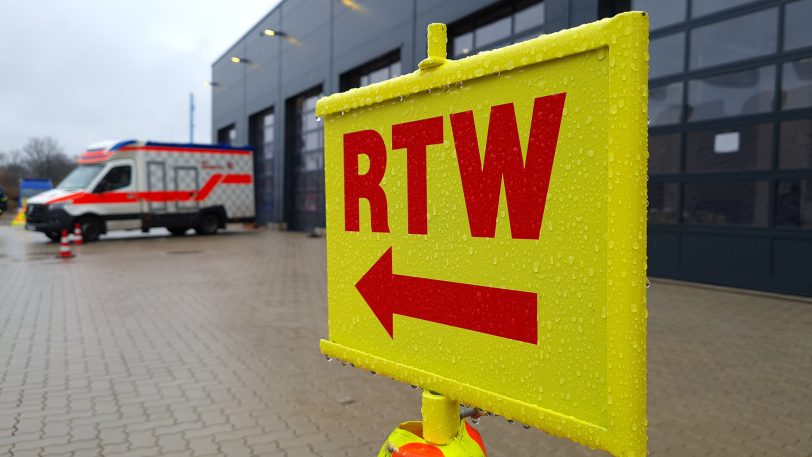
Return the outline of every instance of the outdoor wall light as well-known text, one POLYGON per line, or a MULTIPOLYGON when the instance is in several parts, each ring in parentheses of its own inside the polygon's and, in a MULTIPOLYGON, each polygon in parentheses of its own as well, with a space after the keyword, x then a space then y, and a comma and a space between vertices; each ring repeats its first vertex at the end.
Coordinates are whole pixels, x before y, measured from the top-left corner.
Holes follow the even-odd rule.
POLYGON ((270 29, 264 29, 260 34, 260 36, 271 37, 280 37, 285 38, 288 43, 296 46, 300 46, 302 44, 299 40, 283 31, 270 29))
POLYGON ((271 29, 265 29, 260 35, 272 37, 278 36, 281 37, 286 37, 289 35, 285 32, 271 29))
POLYGON ((221 84, 215 81, 206 80, 202 83, 207 86, 216 87, 221 86, 221 84))
POLYGON ((340 0, 343 5, 349 9, 350 9, 357 12, 366 12, 366 8, 355 1, 353 0, 340 0))
POLYGON ((238 56, 233 56, 230 58, 231 62, 240 64, 249 64, 250 62, 250 60, 244 58, 236 57, 238 56))

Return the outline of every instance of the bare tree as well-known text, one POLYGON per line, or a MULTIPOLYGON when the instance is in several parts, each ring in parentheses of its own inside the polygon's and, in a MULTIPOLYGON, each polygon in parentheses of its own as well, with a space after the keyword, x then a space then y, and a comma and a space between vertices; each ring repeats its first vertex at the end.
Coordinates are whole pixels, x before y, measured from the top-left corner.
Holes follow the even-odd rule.
POLYGON ((0 185, 11 198, 16 198, 19 194, 19 183, 22 178, 44 178, 49 179, 55 184, 62 180, 74 166, 74 161, 69 158, 56 140, 49 136, 29 138, 21 150, 12 150, 5 152, 0 151, 0 185))
POLYGON ((73 168, 74 164, 66 154, 61 146, 54 138, 47 136, 42 137, 33 137, 29 139, 22 149, 22 163, 28 171, 29 177, 34 178, 46 178, 50 179, 55 183, 61 181, 70 171, 73 168))
POLYGON ((0 151, 0 186, 6 193, 12 202, 16 200, 19 194, 19 182, 21 178, 28 176, 28 172, 23 162, 22 153, 16 149, 8 152, 4 152, 0 151))

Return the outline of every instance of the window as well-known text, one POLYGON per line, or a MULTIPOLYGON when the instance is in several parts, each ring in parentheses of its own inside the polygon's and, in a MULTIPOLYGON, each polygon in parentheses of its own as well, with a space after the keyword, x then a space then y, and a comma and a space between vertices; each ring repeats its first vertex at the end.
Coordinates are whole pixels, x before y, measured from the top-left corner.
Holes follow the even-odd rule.
POLYGON ((506 17, 485 25, 481 26, 474 31, 474 42, 477 48, 487 47, 488 45, 504 39, 511 35, 511 17, 506 17))
POLYGON ((654 126, 678 123, 681 121, 683 102, 683 82, 676 82, 668 85, 650 88, 649 99, 649 113, 650 125, 654 126))
POLYGON ((299 171, 311 171, 322 170, 324 165, 322 145, 323 135, 321 122, 317 118, 315 111, 316 101, 324 95, 320 93, 298 98, 298 102, 297 111, 300 118, 298 124, 300 127, 298 142, 299 160, 297 167, 299 171))
POLYGON ((778 159, 778 167, 782 169, 791 169, 812 168, 812 119, 795 120, 785 121, 780 124, 779 146, 778 159))
POLYGON ((288 99, 286 107, 286 137, 285 204, 285 217, 289 227, 293 230, 306 230, 325 226, 324 185, 323 123, 316 116, 315 109, 317 100, 323 96, 321 85, 288 99))
POLYGON ((545 21, 545 6, 543 2, 541 3, 537 3, 518 11, 514 15, 514 33, 519 34, 534 28, 542 26, 545 21))
POLYGON ((783 63, 782 72, 782 84, 781 103, 783 109, 803 108, 812 106, 812 58, 805 58, 796 61, 783 63))
POLYGON ((131 166, 127 165, 122 166, 118 166, 111 168, 95 188, 94 193, 100 193, 107 192, 128 187, 131 182, 131 166))
POLYGON ((691 31, 690 68, 695 69, 708 67, 773 53, 777 50, 777 28, 778 16, 776 7, 769 9, 700 27, 691 31))
POLYGON ((220 144, 234 145, 236 141, 236 129, 234 124, 218 129, 217 136, 217 142, 220 144))
POLYGON ((263 140, 262 144, 263 156, 266 161, 272 161, 274 157, 274 113, 272 111, 262 116, 263 132, 263 140))
POLYGON ((689 132, 687 136, 686 153, 686 172, 709 172, 755 170, 767 170, 771 167, 773 129, 772 124, 761 124, 729 129, 720 129, 689 132))
POLYGON ((681 72, 684 70, 685 33, 679 33, 651 40, 649 52, 650 56, 650 63, 649 78, 655 78, 681 72))
MULTIPOLYGON (((597 0, 598 17, 599 19, 610 18, 618 14, 632 10, 631 9, 631 0, 597 0)), ((583 12, 585 12, 584 7, 590 3, 574 1, 576 2, 570 2, 574 9, 579 9, 583 12)))
POLYGON ((698 17, 719 11, 736 7, 752 2, 754 0, 693 0, 692 5, 692 17, 698 17))
POLYGON ((775 67, 771 66, 763 67, 690 81, 688 89, 689 120, 700 120, 731 116, 760 113, 771 111, 774 97, 775 67))
POLYGON ((458 36, 454 38, 453 45, 454 53, 454 57, 464 56, 472 52, 474 49, 473 32, 469 32, 458 36))
POLYGON ((632 0, 632 10, 637 10, 649 12, 650 17, 650 29, 653 30, 681 22, 686 19, 686 10, 687 0, 632 0))
POLYGON ((678 222, 679 183, 668 183, 648 182, 648 219, 650 223, 657 224, 674 224, 678 222))
POLYGON ((519 35, 527 36, 540 33, 545 21, 545 14, 544 3, 532 0, 523 1, 498 2, 496 6, 483 12, 479 12, 452 25, 450 34, 453 38, 451 55, 456 58, 463 57, 477 52, 502 46, 517 40, 510 40, 511 36, 515 38, 519 35))
POLYGON ((810 33, 810 24, 812 24, 812 0, 805 0, 788 3, 785 7, 784 50, 790 50, 808 46, 812 46, 812 33, 810 33))
POLYGON ((86 189, 90 184, 103 169, 103 165, 99 164, 95 164, 93 165, 80 165, 72 171, 58 184, 57 188, 64 189, 86 189))
POLYGON ((652 135, 649 139, 649 174, 653 175, 662 174, 673 174, 679 172, 679 164, 681 145, 681 134, 666 134, 664 135, 652 135))
POLYGON ((776 184, 775 218, 774 222, 776 226, 789 227, 812 228, 812 179, 800 179, 796 180, 788 180, 778 181, 776 184))
POLYGON ((400 50, 398 49, 347 72, 341 75, 340 80, 341 91, 345 91, 354 88, 362 87, 384 81, 401 75, 401 71, 400 50))
POLYGON ((769 195, 768 181, 704 181, 684 183, 685 206, 684 211, 684 223, 689 224, 718 225, 735 225, 765 227, 767 223, 767 218, 769 195))
POLYGON ((275 174, 276 169, 274 161, 275 157, 274 144, 274 129, 275 121, 274 108, 270 107, 251 116, 249 120, 249 141, 254 149, 254 170, 256 178, 255 183, 255 189, 257 208, 260 218, 270 216, 273 210, 275 174))

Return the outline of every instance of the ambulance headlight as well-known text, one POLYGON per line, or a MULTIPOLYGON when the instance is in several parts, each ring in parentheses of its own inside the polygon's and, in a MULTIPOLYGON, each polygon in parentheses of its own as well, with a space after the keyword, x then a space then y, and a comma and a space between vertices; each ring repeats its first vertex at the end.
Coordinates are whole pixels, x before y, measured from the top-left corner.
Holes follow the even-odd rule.
POLYGON ((48 206, 49 209, 54 209, 63 208, 69 205, 71 201, 61 201, 63 202, 59 202, 53 203, 49 205, 48 206))

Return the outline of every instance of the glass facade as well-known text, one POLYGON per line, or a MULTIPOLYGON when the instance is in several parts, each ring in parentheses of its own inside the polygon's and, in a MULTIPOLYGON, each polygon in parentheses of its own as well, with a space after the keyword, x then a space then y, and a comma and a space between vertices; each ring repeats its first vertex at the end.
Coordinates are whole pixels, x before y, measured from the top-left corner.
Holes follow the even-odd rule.
POLYGON ((231 145, 235 143, 236 137, 236 128, 234 124, 218 129, 217 134, 217 144, 226 144, 231 145))
POLYGON ((680 23, 686 19, 687 9, 687 0, 631 0, 631 10, 638 10, 647 11, 650 16, 650 30, 654 30, 680 23))
POLYGON ((362 65, 340 75, 340 89, 344 91, 377 83, 402 75, 402 67, 399 48, 382 56, 376 58, 362 65))
POLYGON ((812 169, 812 118, 788 120, 779 123, 780 134, 779 136, 778 165, 778 169, 812 169))
POLYGON ((449 54, 456 58, 461 58, 482 51, 497 48, 542 34, 545 21, 545 4, 541 1, 514 1, 499 2, 496 7, 456 22, 449 28, 449 54))
POLYGON ((773 108, 775 84, 775 66, 772 65, 697 79, 690 80, 688 84, 688 107, 689 111, 688 120, 693 121, 760 113, 769 111, 773 108))
POLYGON ((681 121, 683 110, 683 82, 677 82, 666 85, 649 87, 649 113, 650 125, 664 125, 677 123, 681 121))
POLYGON ((324 227, 324 168, 323 125, 315 113, 316 102, 324 95, 320 87, 292 98, 288 102, 288 160, 288 179, 286 191, 287 205, 287 220, 290 227, 295 230, 310 230, 316 227, 324 227))
MULTIPOLYGON (((785 63, 782 67, 782 80, 781 105, 782 109, 808 108, 812 106, 812 57, 809 57, 785 63)), ((812 36, 812 29, 810 32, 812 36)))
MULTIPOLYGON (((690 31, 690 69, 696 69, 703 68, 770 54, 776 52, 778 39, 778 8, 771 8, 753 13, 734 17, 730 19, 695 28, 690 31)), ((695 5, 703 2, 694 2, 695 5)))
POLYGON ((803 231, 810 228, 810 181, 812 177, 812 33, 809 25, 812 20, 812 0, 788 2, 772 1, 694 0, 687 4, 683 1, 632 0, 632 8, 648 10, 651 14, 650 75, 649 217, 654 230, 660 223, 665 227, 748 227, 765 231, 790 228, 803 231), (783 14, 784 29, 778 26, 783 14))
POLYGON ((786 4, 785 7, 785 20, 783 36, 784 36, 784 50, 792 50, 812 46, 812 33, 810 33, 810 24, 812 24, 812 0, 802 0, 786 4))
POLYGON ((272 213, 274 206, 274 188, 276 181, 275 176, 276 172, 274 142, 275 117, 273 108, 271 107, 251 116, 250 123, 249 141, 254 150, 254 170, 256 178, 255 183, 256 205, 258 218, 264 223, 272 213))
POLYGON ((684 59, 685 33, 681 32, 650 40, 650 48, 649 75, 651 79, 659 77, 666 76, 684 71, 684 59))

